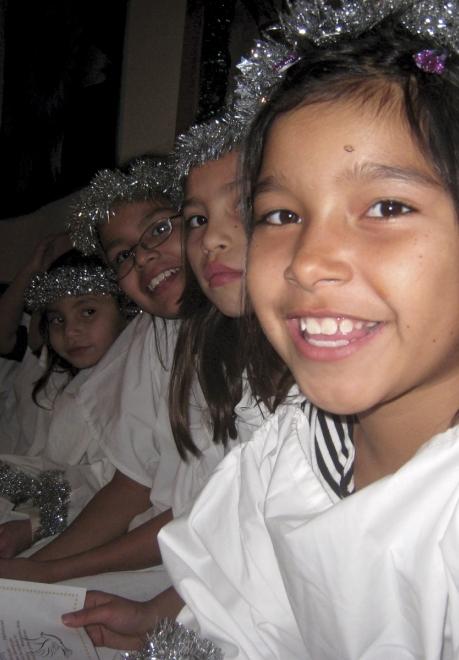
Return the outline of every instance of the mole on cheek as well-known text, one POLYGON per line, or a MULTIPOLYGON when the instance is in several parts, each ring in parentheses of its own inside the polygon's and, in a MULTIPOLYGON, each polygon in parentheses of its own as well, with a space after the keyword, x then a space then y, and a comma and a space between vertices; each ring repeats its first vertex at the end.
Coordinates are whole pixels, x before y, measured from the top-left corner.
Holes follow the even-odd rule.
POLYGON ((344 145, 344 150, 349 153, 354 151, 354 147, 351 145, 344 145))

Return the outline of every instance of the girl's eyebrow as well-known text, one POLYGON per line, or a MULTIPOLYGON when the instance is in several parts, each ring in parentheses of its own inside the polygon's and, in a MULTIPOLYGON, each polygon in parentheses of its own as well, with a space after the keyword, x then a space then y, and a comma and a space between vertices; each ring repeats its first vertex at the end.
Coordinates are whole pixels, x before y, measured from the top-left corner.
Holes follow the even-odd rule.
MULTIPOLYGON (((362 180, 370 181, 385 180, 392 180, 403 181, 409 183, 415 183, 432 187, 442 187, 442 183, 432 174, 413 167, 402 167, 373 162, 365 162, 363 163, 358 163, 352 168, 346 170, 341 174, 336 177, 336 181, 343 180, 351 181, 362 180)), ((276 192, 280 192, 288 190, 288 184, 284 185, 277 177, 271 176, 267 176, 256 183, 253 190, 253 197, 263 193, 276 192)))
POLYGON ((432 174, 413 167, 405 167, 390 165, 374 162, 366 162, 362 163, 357 163, 352 169, 346 170, 343 174, 338 176, 336 180, 351 180, 364 179, 368 181, 381 180, 395 180, 436 187, 441 187, 441 182, 432 174))
POLYGON ((254 197, 260 194, 272 192, 279 192, 287 190, 287 186, 282 185, 280 181, 276 177, 272 176, 268 176, 256 182, 253 189, 253 197, 254 197))
MULTIPOLYGON (((238 178, 231 181, 222 185, 218 192, 219 194, 223 194, 230 193, 240 188, 243 179, 238 178)), ((189 206, 193 206, 200 205, 202 202, 198 198, 194 197, 190 197, 185 199, 182 203, 181 208, 182 210, 189 206)))
MULTIPOLYGON (((144 227, 146 228, 151 222, 155 215, 158 215, 158 219, 169 217, 175 214, 175 211, 170 207, 161 207, 150 210, 144 214, 137 224, 137 228, 141 231, 144 227)), ((115 247, 127 244, 124 238, 117 237, 112 240, 108 242, 104 249, 104 252, 108 252, 115 247)))

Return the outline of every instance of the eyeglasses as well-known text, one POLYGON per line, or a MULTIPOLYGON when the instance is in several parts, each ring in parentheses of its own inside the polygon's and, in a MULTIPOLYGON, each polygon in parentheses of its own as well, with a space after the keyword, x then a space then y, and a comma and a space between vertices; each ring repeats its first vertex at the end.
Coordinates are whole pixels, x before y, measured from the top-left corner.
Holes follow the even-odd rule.
POLYGON ((117 254, 114 260, 110 262, 114 277, 118 282, 129 274, 135 265, 136 259, 140 249, 147 251, 154 250, 164 243, 171 235, 175 227, 174 220, 182 217, 180 213, 172 216, 158 219, 145 230, 136 244, 129 249, 123 250, 117 254))

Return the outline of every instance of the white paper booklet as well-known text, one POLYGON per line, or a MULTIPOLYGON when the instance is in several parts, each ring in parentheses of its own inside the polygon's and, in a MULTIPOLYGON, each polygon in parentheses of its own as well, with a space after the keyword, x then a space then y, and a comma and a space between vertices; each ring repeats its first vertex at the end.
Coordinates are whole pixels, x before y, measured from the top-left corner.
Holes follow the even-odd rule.
POLYGON ((39 660, 43 658, 81 660, 98 660, 99 657, 91 641, 83 628, 71 629, 62 624, 61 617, 63 613, 77 610, 83 608, 86 590, 69 586, 0 579, 0 660, 39 660))

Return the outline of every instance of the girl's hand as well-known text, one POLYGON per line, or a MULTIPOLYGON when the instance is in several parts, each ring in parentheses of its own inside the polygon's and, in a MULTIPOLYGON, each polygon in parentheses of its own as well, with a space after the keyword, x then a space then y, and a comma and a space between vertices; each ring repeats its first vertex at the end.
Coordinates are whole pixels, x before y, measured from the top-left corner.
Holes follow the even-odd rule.
POLYGON ((54 260, 72 247, 69 235, 63 232, 46 236, 38 242, 29 261, 24 267, 24 271, 29 277, 34 274, 39 272, 46 271, 54 260))
POLYGON ((62 618, 63 623, 70 627, 85 627, 88 634, 95 646, 105 646, 111 648, 125 650, 140 650, 145 642, 145 634, 154 626, 156 618, 150 607, 151 601, 143 602, 138 602, 107 593, 96 591, 87 591, 84 608, 76 612, 64 614, 62 618))
POLYGON ((13 557, 30 546, 32 542, 32 529, 30 519, 11 521, 0 525, 0 558, 4 559, 8 559, 13 557))

